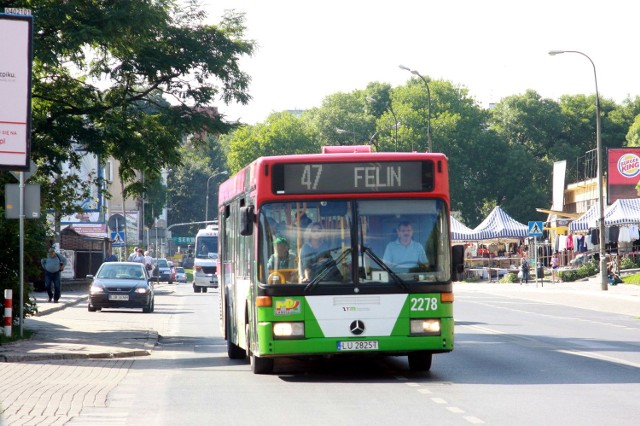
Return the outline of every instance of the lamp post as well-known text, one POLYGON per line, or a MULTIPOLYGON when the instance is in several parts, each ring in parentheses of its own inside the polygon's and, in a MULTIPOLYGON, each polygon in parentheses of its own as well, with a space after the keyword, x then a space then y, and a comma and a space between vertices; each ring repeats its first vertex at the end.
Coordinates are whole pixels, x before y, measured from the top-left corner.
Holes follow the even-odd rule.
POLYGON ((403 65, 399 65, 399 68, 408 71, 413 74, 419 77, 424 83, 427 89, 428 101, 428 115, 427 128, 428 148, 429 152, 432 152, 432 148, 431 127, 430 123, 431 119, 431 101, 430 90, 429 85, 426 79, 417 71, 409 68, 403 65))
MULTIPOLYGON (((369 145, 372 145, 375 138, 381 131, 394 128, 395 126, 396 134, 397 136, 397 129, 401 124, 402 123, 397 121, 394 125, 390 126, 387 128, 378 130, 370 137, 369 141, 369 145)), ((397 150, 397 138, 396 140, 396 152, 397 150)), ((373 145, 376 147, 376 151, 378 149, 377 145, 373 145)))
POLYGON ((208 220, 208 216, 209 196, 209 184, 211 179, 215 177, 221 175, 225 175, 229 173, 226 171, 220 171, 213 174, 208 178, 206 188, 206 195, 205 216, 205 222, 209 221, 208 220))
POLYGON ((599 209, 599 218, 598 222, 600 246, 599 254, 600 260, 601 290, 608 291, 605 242, 604 198, 603 193, 603 156, 601 138, 601 117, 596 68, 594 63, 590 57, 583 52, 572 50, 551 50, 548 54, 552 56, 565 53, 575 53, 583 56, 589 60, 593 68, 595 84, 596 126, 596 141, 597 163, 597 186, 599 209))
POLYGON ((354 144, 354 146, 357 142, 356 138, 360 136, 355 132, 339 128, 336 128, 335 130, 337 134, 348 134, 353 136, 354 144))
MULTIPOLYGON (((396 115, 392 108, 391 103, 392 102, 389 102, 388 109, 391 113, 394 119, 395 127, 395 150, 397 153, 398 149, 398 125, 400 124, 397 119, 396 115)), ((369 103, 377 104, 378 103, 377 99, 373 98, 374 97, 367 96, 366 99, 369 103)), ((370 142, 371 143, 373 139, 373 137, 379 133, 379 131, 378 131, 371 137, 370 142)))

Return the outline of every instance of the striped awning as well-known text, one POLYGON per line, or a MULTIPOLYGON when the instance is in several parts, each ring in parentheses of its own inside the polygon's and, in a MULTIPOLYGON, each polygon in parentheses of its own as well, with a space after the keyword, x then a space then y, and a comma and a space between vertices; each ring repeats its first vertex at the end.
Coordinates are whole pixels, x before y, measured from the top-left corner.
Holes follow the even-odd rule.
POLYGON ((640 199, 618 199, 610 206, 605 210, 605 225, 609 226, 631 224, 640 224, 640 199))
POLYGON ((503 238, 526 238, 528 235, 528 226, 518 222, 512 218, 503 210, 498 206, 496 206, 483 222, 476 227, 473 231, 474 240, 483 240, 503 238))
POLYGON ((596 202, 579 218, 571 222, 569 226, 569 230, 573 232, 576 231, 588 231, 589 229, 593 229, 597 227, 597 220, 599 216, 599 204, 600 203, 596 202))
POLYGON ((450 217, 451 229, 451 241, 473 241, 476 239, 472 237, 474 234, 472 229, 466 226, 452 216, 450 217))

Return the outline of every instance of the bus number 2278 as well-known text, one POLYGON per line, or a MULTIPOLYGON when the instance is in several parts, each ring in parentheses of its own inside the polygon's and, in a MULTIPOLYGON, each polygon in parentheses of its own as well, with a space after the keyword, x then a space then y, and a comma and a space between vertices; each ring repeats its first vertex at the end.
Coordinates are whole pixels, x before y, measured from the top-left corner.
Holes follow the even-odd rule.
POLYGON ((430 297, 419 297, 417 298, 411 298, 411 311, 434 311, 438 309, 438 299, 434 297, 428 298, 430 297))

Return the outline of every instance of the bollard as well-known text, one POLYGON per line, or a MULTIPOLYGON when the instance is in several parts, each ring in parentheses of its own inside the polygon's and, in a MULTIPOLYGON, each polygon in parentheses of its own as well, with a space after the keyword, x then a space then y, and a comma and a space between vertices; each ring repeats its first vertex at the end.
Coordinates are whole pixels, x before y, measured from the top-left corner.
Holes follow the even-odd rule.
POLYGON ((4 296, 5 300, 4 319, 3 323, 4 325, 4 332, 5 336, 12 337, 12 289, 4 289, 4 296))

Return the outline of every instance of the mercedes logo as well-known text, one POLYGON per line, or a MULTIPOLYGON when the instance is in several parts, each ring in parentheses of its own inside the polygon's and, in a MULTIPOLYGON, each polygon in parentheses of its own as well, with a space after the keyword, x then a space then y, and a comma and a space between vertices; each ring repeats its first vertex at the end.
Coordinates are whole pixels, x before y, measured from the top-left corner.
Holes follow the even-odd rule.
POLYGON ((364 332, 365 328, 365 324, 362 321, 358 320, 354 320, 350 325, 350 330, 352 334, 356 335, 360 335, 364 332))

